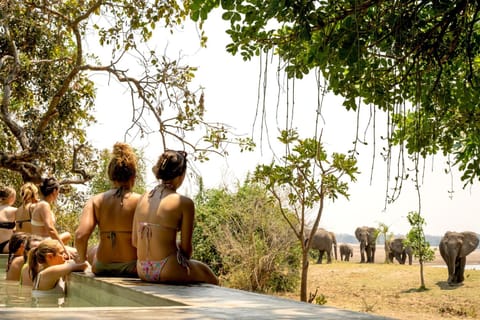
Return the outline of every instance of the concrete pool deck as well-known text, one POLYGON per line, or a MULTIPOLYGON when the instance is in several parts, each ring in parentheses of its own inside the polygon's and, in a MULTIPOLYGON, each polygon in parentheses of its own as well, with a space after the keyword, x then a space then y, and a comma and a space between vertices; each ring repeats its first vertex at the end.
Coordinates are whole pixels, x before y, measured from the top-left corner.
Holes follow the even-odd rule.
POLYGON ((96 287, 115 287, 118 297, 124 296, 131 297, 143 297, 158 298, 160 306, 128 307, 95 307, 63 308, 0 308, 0 319, 9 320, 27 319, 25 320, 56 319, 148 319, 165 317, 169 319, 302 319, 389 319, 380 316, 312 304, 260 294, 205 284, 197 285, 170 285, 145 283, 138 279, 126 278, 110 278, 92 277, 83 273, 74 273, 71 280, 73 284, 82 283, 87 286, 81 290, 89 291, 86 288, 96 282, 96 287))

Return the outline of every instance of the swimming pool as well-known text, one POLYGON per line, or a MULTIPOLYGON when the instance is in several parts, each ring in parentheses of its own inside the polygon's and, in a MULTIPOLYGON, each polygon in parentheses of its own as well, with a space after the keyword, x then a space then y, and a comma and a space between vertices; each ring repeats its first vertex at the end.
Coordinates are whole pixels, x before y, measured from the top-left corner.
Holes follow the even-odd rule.
MULTIPOLYGON (((20 286, 17 281, 9 281, 5 280, 5 267, 7 259, 7 255, 0 255, 0 308, 40 308, 63 307, 75 308, 90 307, 121 307, 172 306, 182 306, 184 304, 139 292, 117 285, 100 281, 90 276, 85 275, 82 273, 72 274, 67 281, 67 292, 66 296, 50 295, 39 297, 32 297, 31 287, 27 286, 20 286)), ((117 281, 127 283, 129 280, 124 279, 117 281)), ((131 279, 132 282, 140 280, 131 279)))

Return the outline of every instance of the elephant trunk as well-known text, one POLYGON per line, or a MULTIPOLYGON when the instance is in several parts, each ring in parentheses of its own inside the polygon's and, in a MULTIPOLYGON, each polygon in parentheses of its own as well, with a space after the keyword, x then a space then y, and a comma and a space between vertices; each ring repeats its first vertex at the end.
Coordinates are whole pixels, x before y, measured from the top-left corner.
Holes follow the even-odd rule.
POLYGON ((457 281, 457 279, 456 275, 458 271, 459 270, 455 270, 459 267, 457 264, 457 256, 458 248, 452 245, 447 245, 447 260, 448 258, 447 264, 449 277, 448 278, 448 282, 449 284, 458 282, 457 281))
POLYGON ((335 260, 338 260, 337 251, 337 244, 335 243, 333 244, 334 248, 334 252, 335 260))

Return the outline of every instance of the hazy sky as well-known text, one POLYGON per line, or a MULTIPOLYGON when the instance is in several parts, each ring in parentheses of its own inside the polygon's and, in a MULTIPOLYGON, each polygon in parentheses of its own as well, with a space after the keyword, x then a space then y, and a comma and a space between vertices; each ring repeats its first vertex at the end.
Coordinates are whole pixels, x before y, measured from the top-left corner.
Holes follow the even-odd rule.
MULTIPOLYGON (((207 49, 199 49, 195 29, 191 26, 170 39, 167 52, 174 58, 182 51, 182 62, 198 67, 195 83, 205 88, 205 100, 208 120, 230 124, 240 133, 250 135, 252 131, 259 147, 255 153, 247 154, 238 152, 231 147, 229 157, 225 159, 218 157, 206 164, 194 164, 204 179, 207 187, 233 186, 237 181, 242 181, 248 171, 253 171, 257 164, 271 161, 271 156, 267 142, 267 133, 263 130, 263 143, 260 148, 260 118, 255 118, 257 105, 259 74, 259 61, 245 62, 238 56, 232 56, 224 50, 229 40, 223 31, 225 23, 213 18, 205 24, 209 40, 207 49)), ((358 181, 350 186, 350 200, 340 199, 333 203, 328 201, 320 225, 337 233, 353 233, 356 227, 361 225, 378 226, 379 222, 386 223, 394 233, 405 234, 410 228, 406 218, 407 212, 418 210, 417 193, 411 181, 406 181, 399 199, 385 208, 386 180, 386 167, 379 153, 384 144, 379 137, 384 129, 378 122, 375 156, 375 165, 372 173, 373 149, 372 126, 368 126, 368 113, 363 111, 360 118, 361 134, 366 130, 367 146, 360 147, 359 168, 362 173, 358 177, 358 181), (370 175, 374 178, 370 184, 370 175)), ((472 231, 480 233, 479 201, 480 189, 478 184, 463 190, 459 174, 447 175, 443 158, 439 156, 428 160, 420 192, 422 199, 422 213, 427 222, 425 229, 428 234, 441 235, 447 231, 472 231), (455 191, 450 198, 450 190, 455 191)), ((121 95, 125 90, 117 86, 107 87, 105 82, 98 92, 97 106, 99 123, 90 130, 91 139, 96 147, 109 148, 117 141, 123 141, 123 134, 130 125, 130 97, 121 95), (112 121, 112 116, 120 110, 125 110, 123 119, 112 121)), ((328 153, 335 152, 345 153, 351 149, 356 130, 356 114, 345 110, 340 97, 328 95, 322 104, 323 141, 328 153)), ((315 79, 312 75, 304 81, 295 83, 295 111, 292 124, 300 130, 302 138, 313 136, 314 121, 317 113, 317 95, 315 79)), ((268 137, 274 145, 282 122, 277 125, 276 116, 277 94, 278 90, 275 72, 276 65, 272 64, 268 80, 270 93, 265 102, 268 122, 268 137)), ((145 149, 147 160, 147 175, 151 175, 149 169, 162 150, 160 144, 155 143, 155 136, 151 136, 148 141, 130 137, 125 141, 145 149)), ((165 50, 164 35, 158 45, 158 50, 165 50)), ((181 191, 188 193, 195 188, 186 184, 181 191)), ((279 119, 283 118, 280 110, 279 119)))

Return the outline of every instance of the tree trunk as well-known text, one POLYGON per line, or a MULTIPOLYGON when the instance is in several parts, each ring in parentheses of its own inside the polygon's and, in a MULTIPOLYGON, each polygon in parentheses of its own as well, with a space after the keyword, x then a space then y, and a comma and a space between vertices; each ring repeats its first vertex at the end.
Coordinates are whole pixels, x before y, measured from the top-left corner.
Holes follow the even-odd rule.
POLYGON ((425 288, 426 290, 424 278, 423 266, 423 262, 421 259, 419 263, 420 265, 420 272, 421 284, 420 289, 424 290, 425 288))
POLYGON ((304 302, 307 302, 307 283, 309 262, 308 259, 308 249, 306 252, 302 252, 302 264, 301 283, 300 300, 304 302))

